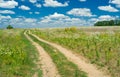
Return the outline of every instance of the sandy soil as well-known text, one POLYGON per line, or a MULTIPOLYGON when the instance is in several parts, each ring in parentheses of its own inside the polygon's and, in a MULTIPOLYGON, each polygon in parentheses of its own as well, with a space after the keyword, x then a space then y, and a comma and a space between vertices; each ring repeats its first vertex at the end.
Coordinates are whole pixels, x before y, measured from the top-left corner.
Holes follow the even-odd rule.
MULTIPOLYGON (((59 73, 58 75, 58 69, 57 71, 56 67, 51 58, 45 50, 37 43, 32 40, 26 33, 27 32, 24 33, 27 38, 30 42, 33 42, 31 43, 35 46, 39 53, 39 60, 40 60, 39 64, 40 62, 39 66, 40 64, 43 66, 41 66, 43 74, 43 77, 60 77, 59 73)), ((38 77, 38 74, 37 76, 35 72, 35 75, 32 77, 38 77)))
POLYGON ((80 69, 88 74, 88 77, 111 77, 109 75, 103 74, 105 73, 96 68, 97 67, 92 64, 88 63, 82 59, 78 56, 76 56, 76 55, 72 53, 73 52, 69 50, 64 48, 61 46, 54 43, 49 42, 40 38, 37 36, 33 34, 30 35, 32 35, 37 38, 37 39, 50 45, 56 48, 63 54, 67 57, 67 59, 77 65, 79 68, 80 69))

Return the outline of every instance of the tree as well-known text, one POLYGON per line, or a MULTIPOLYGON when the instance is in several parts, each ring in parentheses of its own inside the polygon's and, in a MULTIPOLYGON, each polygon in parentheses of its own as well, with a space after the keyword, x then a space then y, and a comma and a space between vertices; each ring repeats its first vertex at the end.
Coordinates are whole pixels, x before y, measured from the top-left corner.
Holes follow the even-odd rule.
POLYGON ((109 23, 110 27, 111 26, 115 25, 115 21, 114 20, 110 20, 109 23))
POLYGON ((10 24, 9 26, 8 24, 7 29, 13 29, 13 28, 10 24))
POLYGON ((94 26, 120 26, 120 20, 111 20, 107 21, 99 21, 94 24, 94 26))

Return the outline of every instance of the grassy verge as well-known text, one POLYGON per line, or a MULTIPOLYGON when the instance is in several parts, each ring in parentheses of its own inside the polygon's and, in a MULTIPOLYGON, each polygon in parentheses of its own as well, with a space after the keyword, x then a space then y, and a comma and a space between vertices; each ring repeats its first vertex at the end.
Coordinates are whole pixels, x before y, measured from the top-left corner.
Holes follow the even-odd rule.
POLYGON ((47 51, 49 55, 50 55, 53 60, 53 61, 56 65, 61 76, 64 77, 88 77, 85 75, 87 74, 79 70, 77 66, 71 62, 67 60, 68 59, 55 48, 45 43, 40 41, 31 35, 29 33, 29 35, 33 40, 41 45, 45 50, 46 51, 47 51))
POLYGON ((0 30, 0 77, 32 77, 32 76, 36 70, 37 69, 33 69, 36 68, 36 64, 33 62, 37 60, 37 53, 36 49, 32 45, 25 37, 23 34, 23 30, 18 29, 16 30, 12 29, 14 30, 0 30))

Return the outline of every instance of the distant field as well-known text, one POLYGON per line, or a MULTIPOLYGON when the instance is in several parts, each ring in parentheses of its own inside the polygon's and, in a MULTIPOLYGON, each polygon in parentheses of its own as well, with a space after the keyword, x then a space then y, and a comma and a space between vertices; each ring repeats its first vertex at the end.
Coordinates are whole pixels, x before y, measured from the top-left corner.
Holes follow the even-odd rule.
POLYGON ((110 75, 111 73, 112 77, 120 77, 120 27, 89 27, 90 28, 83 27, 79 28, 71 27, 73 28, 51 29, 34 29, 30 31, 34 34, 35 34, 41 38, 54 42, 63 46, 67 48, 68 49, 73 50, 73 52, 79 55, 81 55, 87 58, 90 62, 95 64, 99 66, 99 68, 107 69, 110 75))
POLYGON ((115 31, 119 31, 120 29, 120 27, 118 26, 113 26, 115 27, 111 26, 112 27, 108 26, 103 26, 105 27, 81 27, 78 29, 86 32, 104 32, 115 31))

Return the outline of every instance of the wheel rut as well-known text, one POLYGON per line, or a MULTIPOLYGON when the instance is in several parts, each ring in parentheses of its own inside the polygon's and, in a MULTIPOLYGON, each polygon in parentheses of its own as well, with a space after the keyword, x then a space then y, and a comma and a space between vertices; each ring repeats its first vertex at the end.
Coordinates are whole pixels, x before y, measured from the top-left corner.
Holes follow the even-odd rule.
MULTIPOLYGON (((51 58, 48 54, 39 44, 35 42, 30 38, 26 32, 25 30, 24 34, 29 41, 35 46, 39 54, 39 60, 41 61, 38 62, 40 67, 41 64, 41 68, 43 73, 43 77, 61 77, 59 74, 57 69, 51 58)), ((38 77, 38 74, 37 76, 35 72, 35 75, 32 77, 38 77)))
POLYGON ((97 68, 97 67, 90 63, 88 63, 82 59, 78 56, 76 56, 76 55, 72 53, 73 52, 61 46, 54 43, 49 42, 40 38, 34 34, 30 33, 31 35, 38 39, 38 40, 48 44, 56 48, 63 54, 67 57, 67 59, 77 65, 79 69, 87 73, 88 75, 88 77, 109 77, 111 76, 107 75, 103 72, 98 69, 97 68))

